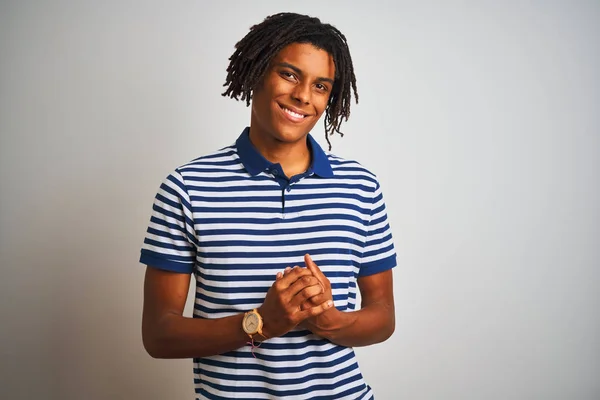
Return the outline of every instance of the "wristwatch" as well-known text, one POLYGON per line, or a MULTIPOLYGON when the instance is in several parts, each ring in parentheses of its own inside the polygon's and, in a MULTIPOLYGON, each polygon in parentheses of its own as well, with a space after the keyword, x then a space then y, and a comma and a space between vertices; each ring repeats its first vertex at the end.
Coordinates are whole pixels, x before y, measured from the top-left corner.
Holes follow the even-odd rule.
POLYGON ((250 339, 254 340, 253 339, 253 335, 258 334, 264 337, 262 332, 263 322, 261 315, 258 313, 257 309, 253 309, 253 310, 246 312, 243 319, 242 323, 242 327, 245 332, 249 335, 250 339))

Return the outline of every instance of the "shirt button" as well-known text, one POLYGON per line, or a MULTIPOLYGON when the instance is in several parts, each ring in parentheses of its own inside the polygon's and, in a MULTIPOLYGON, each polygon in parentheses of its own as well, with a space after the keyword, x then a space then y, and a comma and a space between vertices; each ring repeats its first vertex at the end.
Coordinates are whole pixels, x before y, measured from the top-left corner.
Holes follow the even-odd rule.
POLYGON ((276 175, 274 176, 278 175, 278 170, 275 169, 272 171, 273 175, 276 175))
POLYGON ((291 191, 291 187, 288 186, 286 189, 287 192, 290 192, 291 191))

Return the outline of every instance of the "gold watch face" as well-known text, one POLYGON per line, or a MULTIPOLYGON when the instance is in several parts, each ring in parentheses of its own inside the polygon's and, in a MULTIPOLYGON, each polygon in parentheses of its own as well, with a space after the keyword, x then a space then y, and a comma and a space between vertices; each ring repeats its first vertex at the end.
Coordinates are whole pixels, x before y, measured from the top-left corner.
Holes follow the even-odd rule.
POLYGON ((245 316, 244 323, 244 328, 245 332, 249 334, 253 334, 258 332, 259 322, 259 318, 257 314, 253 313, 250 313, 245 316))

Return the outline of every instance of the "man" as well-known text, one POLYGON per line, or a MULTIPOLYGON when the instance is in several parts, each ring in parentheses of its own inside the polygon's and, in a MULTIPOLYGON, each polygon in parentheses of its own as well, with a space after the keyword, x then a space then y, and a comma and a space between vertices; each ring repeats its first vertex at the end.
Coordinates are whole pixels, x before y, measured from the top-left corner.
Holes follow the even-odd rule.
POLYGON ((181 166, 163 182, 157 194, 140 261, 147 265, 144 293, 143 342, 150 355, 157 358, 193 358, 196 397, 212 399, 309 398, 373 398, 372 390, 363 380, 352 348, 384 341, 393 333, 395 321, 391 270, 397 263, 381 191, 375 176, 357 163, 325 153, 309 133, 324 112, 326 136, 339 131, 341 121, 349 116, 352 90, 357 97, 352 61, 344 35, 332 26, 303 15, 284 13, 271 16, 255 26, 238 44, 229 64, 225 95, 251 104, 251 126, 245 129, 235 144, 181 166), (197 282, 193 319, 182 316, 192 272, 197 282), (357 285, 362 298, 361 310, 356 311, 357 285))

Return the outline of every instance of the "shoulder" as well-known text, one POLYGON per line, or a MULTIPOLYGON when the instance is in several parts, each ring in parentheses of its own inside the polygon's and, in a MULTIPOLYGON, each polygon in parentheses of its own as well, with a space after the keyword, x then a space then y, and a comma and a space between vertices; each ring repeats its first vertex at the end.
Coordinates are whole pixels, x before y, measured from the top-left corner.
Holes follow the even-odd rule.
POLYGON ((370 170, 357 161, 356 160, 348 159, 326 152, 326 155, 330 163, 334 176, 339 179, 346 179, 350 181, 354 180, 359 181, 368 182, 374 189, 380 186, 376 175, 370 170))
POLYGON ((161 186, 162 189, 170 188, 182 194, 196 187, 200 181, 217 181, 237 173, 243 168, 237 153, 236 147, 232 145, 212 152, 192 160, 175 168, 164 180, 161 186))
POLYGON ((235 145, 231 145, 194 159, 176 168, 175 172, 180 174, 183 176, 191 172, 197 171, 204 172, 209 172, 212 170, 222 170, 224 171, 234 169, 240 165, 239 157, 235 145))

